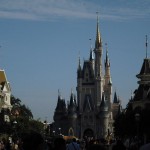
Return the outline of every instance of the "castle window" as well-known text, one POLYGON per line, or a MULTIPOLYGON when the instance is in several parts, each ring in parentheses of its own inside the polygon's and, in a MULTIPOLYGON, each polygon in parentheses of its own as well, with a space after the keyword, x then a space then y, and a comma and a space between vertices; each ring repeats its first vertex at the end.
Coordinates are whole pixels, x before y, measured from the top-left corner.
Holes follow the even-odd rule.
POLYGON ((88 82, 88 79, 86 79, 86 82, 88 82))

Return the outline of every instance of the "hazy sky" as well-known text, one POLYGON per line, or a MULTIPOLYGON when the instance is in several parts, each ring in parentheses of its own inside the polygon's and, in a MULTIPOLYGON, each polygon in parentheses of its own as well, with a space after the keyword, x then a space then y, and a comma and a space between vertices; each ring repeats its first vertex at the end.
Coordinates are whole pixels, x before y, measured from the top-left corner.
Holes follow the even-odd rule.
MULTIPOLYGON (((8 79, 11 85, 12 93, 14 96, 20 98, 23 104, 27 105, 33 113, 35 119, 40 118, 43 120, 46 118, 51 122, 53 119, 54 110, 56 106, 58 94, 58 89, 60 89, 61 95, 68 101, 70 98, 71 88, 76 94, 78 57, 80 52, 81 61, 89 59, 90 43, 89 39, 93 39, 91 42, 94 48, 96 32, 96 11, 99 11, 100 21, 100 30, 103 42, 103 57, 104 59, 106 50, 105 45, 106 41, 108 44, 109 57, 111 62, 111 71, 113 86, 122 101, 123 106, 125 107, 131 95, 131 91, 134 91, 137 87, 137 78, 134 76, 139 73, 144 58, 146 54, 145 49, 145 37, 146 33, 150 38, 150 0, 144 0, 78 0, 0 0, 0 68, 5 70, 8 79)), ((148 54, 150 57, 150 51, 148 46, 148 54)))

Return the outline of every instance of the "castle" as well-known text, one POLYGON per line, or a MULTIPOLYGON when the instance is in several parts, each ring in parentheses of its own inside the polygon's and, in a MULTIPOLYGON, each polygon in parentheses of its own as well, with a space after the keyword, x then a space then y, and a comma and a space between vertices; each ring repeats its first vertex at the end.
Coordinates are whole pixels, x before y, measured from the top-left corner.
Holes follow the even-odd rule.
POLYGON ((101 34, 99 28, 99 19, 97 15, 96 39, 95 42, 95 48, 90 50, 90 54, 89 59, 84 61, 83 67, 80 62, 80 57, 79 59, 79 63, 77 71, 77 88, 76 86, 77 93, 77 97, 71 92, 70 100, 66 106, 65 100, 61 98, 60 91, 58 94, 58 100, 56 108, 54 114, 53 133, 67 135, 71 136, 75 136, 79 138, 89 137, 100 138, 106 138, 113 134, 113 124, 114 118, 120 109, 120 102, 115 92, 113 100, 112 83, 110 69, 110 61, 108 55, 108 50, 106 50, 106 55, 104 67, 104 76, 103 73, 102 56, 103 52, 102 43, 102 39, 101 34), (93 58, 93 53, 95 54, 93 58))

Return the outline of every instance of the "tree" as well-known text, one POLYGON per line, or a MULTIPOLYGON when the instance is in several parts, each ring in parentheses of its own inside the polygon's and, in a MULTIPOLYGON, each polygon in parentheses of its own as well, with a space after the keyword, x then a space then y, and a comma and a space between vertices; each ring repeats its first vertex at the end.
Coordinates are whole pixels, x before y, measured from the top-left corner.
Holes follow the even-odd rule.
POLYGON ((23 135, 21 134, 27 133, 33 131, 35 131, 41 133, 43 132, 43 124, 42 122, 38 120, 34 120, 33 117, 33 115, 31 111, 26 105, 22 104, 20 99, 18 98, 13 97, 15 96, 11 96, 11 102, 12 106, 11 115, 12 113, 11 118, 11 122, 12 132, 16 132, 14 133, 17 134, 19 137, 23 135), (13 123, 16 122, 16 124, 13 123))
POLYGON ((125 110, 125 111, 118 115, 115 120, 114 125, 115 136, 123 138, 128 137, 134 137, 136 134, 136 128, 135 115, 135 111, 133 111, 132 106, 129 102, 125 110))
POLYGON ((23 104, 22 106, 21 101, 19 98, 15 98, 14 96, 11 96, 12 111, 12 115, 16 117, 20 116, 18 117, 24 117, 30 119, 34 118, 33 117, 33 115, 31 111, 28 107, 23 104))

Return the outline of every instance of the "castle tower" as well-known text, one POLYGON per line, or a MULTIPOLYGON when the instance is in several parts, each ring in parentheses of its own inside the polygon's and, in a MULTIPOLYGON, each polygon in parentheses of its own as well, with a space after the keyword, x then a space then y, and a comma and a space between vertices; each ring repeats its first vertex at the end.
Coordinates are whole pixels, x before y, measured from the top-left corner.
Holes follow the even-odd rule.
POLYGON ((60 132, 59 129, 60 128, 61 128, 62 134, 67 132, 67 128, 64 126, 64 122, 68 121, 67 120, 67 110, 65 101, 61 96, 59 89, 58 92, 58 99, 56 108, 54 113, 54 117, 53 118, 55 123, 54 124, 53 132, 54 130, 56 135, 60 132))
POLYGON ((99 20, 97 15, 96 37, 95 42, 95 46, 94 50, 95 58, 93 55, 93 50, 91 46, 90 50, 90 54, 89 59, 84 61, 83 64, 83 68, 81 67, 80 58, 77 73, 77 86, 78 108, 78 124, 80 131, 79 137, 90 136, 95 136, 95 138, 104 137, 106 136, 106 130, 104 130, 105 134, 100 133, 105 129, 103 128, 107 129, 108 131, 108 125, 109 125, 112 118, 111 102, 112 100, 112 86, 110 70, 110 62, 108 56, 108 49, 106 53, 105 68, 105 76, 103 76, 102 69, 102 39, 100 34, 99 25, 99 20), (106 108, 107 106, 107 110, 106 112, 106 108))
POLYGON ((58 101, 54 116, 54 120, 56 121, 56 126, 61 123, 65 127, 60 127, 65 130, 64 135, 73 135, 79 138, 87 137, 102 138, 106 138, 108 133, 113 131, 113 120, 112 114, 113 116, 112 97, 112 85, 110 69, 110 61, 108 55, 108 49, 106 49, 106 57, 104 65, 104 74, 103 76, 102 63, 102 40, 99 28, 99 20, 97 15, 96 31, 95 48, 90 47, 90 51, 89 58, 83 62, 82 66, 79 56, 79 61, 77 71, 77 88, 76 86, 77 94, 77 101, 74 97, 73 93, 71 93, 70 100, 65 110, 65 106, 58 103, 62 103, 62 99, 58 96, 58 101))
POLYGON ((108 104, 108 109, 111 110, 112 96, 112 83, 111 79, 110 66, 110 61, 108 55, 108 48, 106 43, 106 53, 105 64, 105 68, 104 83, 104 91, 106 100, 108 104))
POLYGON ((95 54, 95 88, 96 104, 98 110, 98 106, 100 106, 102 96, 103 88, 103 83, 102 68, 102 39, 100 34, 99 25, 99 19, 97 15, 97 26, 96 33, 95 48, 94 50, 95 54))
POLYGON ((77 107, 75 95, 74 96, 73 91, 71 91, 70 100, 68 104, 68 125, 67 125, 69 128, 68 135, 73 136, 75 135, 76 137, 77 133, 76 134, 77 130, 77 107))
POLYGON ((107 139, 106 138, 108 134, 108 128, 109 130, 108 126, 109 122, 108 120, 109 116, 108 105, 105 99, 105 96, 103 92, 102 99, 100 106, 99 119, 100 117, 100 130, 99 137, 103 138, 107 139))

